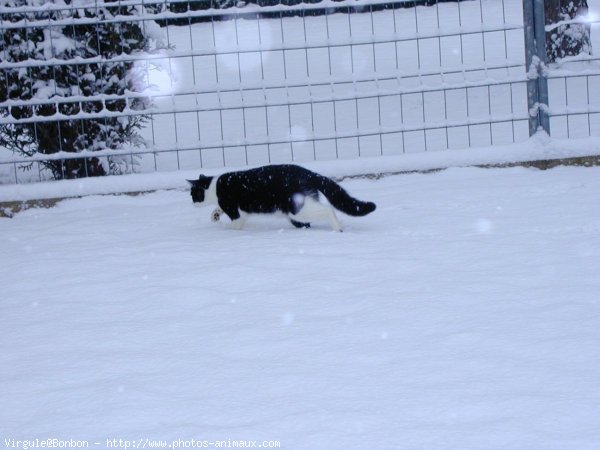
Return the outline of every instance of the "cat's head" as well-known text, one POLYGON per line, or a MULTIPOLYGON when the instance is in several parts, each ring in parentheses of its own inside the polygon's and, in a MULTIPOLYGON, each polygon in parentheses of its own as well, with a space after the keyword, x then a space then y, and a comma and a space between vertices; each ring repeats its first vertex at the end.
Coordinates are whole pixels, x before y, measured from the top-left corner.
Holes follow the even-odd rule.
POLYGON ((201 174, 197 180, 187 180, 191 187, 190 192, 192 199, 194 203, 202 203, 205 199, 205 192, 211 184, 212 177, 208 177, 201 174))

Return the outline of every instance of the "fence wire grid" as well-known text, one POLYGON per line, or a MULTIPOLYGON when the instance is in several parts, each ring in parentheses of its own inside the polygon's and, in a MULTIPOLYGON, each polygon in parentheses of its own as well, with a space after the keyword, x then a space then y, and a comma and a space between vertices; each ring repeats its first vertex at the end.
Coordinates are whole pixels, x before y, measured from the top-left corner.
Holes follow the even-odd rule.
MULTIPOLYGON (((103 56, 100 47, 93 58, 59 58, 60 43, 53 42, 45 59, 13 60, 3 44, 0 67, 4 73, 67 66, 83 74, 91 64, 108 69, 110 64, 128 64, 143 78, 142 88, 115 94, 65 95, 59 90, 27 100, 9 99, 0 103, 1 126, 69 121, 84 134, 86 120, 113 118, 128 121, 138 117, 147 117, 134 144, 75 153, 59 144, 52 154, 32 153, 25 157, 0 148, 0 182, 5 183, 40 181, 56 177, 48 168, 48 161, 58 162, 64 167, 58 178, 70 178, 67 160, 96 158, 112 173, 134 173, 390 155, 506 144, 524 141, 529 137, 530 109, 527 84, 532 78, 526 62, 522 0, 467 0, 458 2, 350 1, 268 6, 246 5, 224 9, 192 7, 197 1, 153 3, 135 1, 97 2, 90 4, 129 7, 134 14, 97 17, 73 16, 72 12, 83 6, 49 3, 25 7, 0 6, 0 16, 5 45, 12 30, 44 30, 50 40, 57 29, 136 23, 144 33, 163 43, 140 51, 103 56), (33 13, 36 19, 13 20, 10 15, 33 13), (31 113, 21 118, 11 113, 19 108, 30 108, 31 113), (113 111, 105 105, 122 100, 124 107, 113 111), (84 107, 92 101, 103 106, 92 109, 84 107), (43 107, 51 108, 52 114, 38 114, 43 107), (66 113, 66 105, 80 105, 66 113)), ((587 55, 552 64, 545 69, 549 92, 548 115, 552 137, 562 138, 600 135, 600 65, 595 57, 587 55)), ((585 20, 590 23, 594 40, 596 23, 591 13, 585 20)))

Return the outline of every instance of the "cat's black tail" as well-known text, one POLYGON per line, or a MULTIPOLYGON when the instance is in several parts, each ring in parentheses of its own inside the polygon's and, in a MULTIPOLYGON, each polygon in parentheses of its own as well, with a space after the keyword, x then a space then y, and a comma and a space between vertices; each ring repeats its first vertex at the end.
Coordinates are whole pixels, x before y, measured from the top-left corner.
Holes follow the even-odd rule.
POLYGON ((364 216, 372 212, 376 209, 375 203, 361 201, 353 197, 349 194, 338 184, 334 181, 324 176, 317 175, 318 190, 324 195, 333 207, 351 216, 364 216))

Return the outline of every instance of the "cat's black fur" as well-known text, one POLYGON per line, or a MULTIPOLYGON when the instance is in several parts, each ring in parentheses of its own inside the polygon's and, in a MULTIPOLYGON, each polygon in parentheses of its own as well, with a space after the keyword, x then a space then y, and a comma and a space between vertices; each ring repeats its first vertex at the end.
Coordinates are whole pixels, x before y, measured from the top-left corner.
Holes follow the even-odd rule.
POLYGON ((317 204, 320 192, 333 207, 351 216, 364 216, 375 210, 376 204, 358 200, 349 195, 341 186, 331 179, 296 165, 270 165, 248 170, 226 173, 216 178, 216 186, 211 187, 214 178, 200 175, 198 180, 188 180, 191 185, 191 195, 194 203, 201 203, 205 201, 216 202, 221 210, 234 222, 241 218, 241 213, 270 213, 281 212, 288 215, 292 224, 297 227, 310 227, 310 217, 328 218, 335 229, 341 230, 332 208, 324 204, 317 204), (216 196, 216 198, 204 198, 208 196, 216 196), (310 205, 303 211, 308 201, 310 205))

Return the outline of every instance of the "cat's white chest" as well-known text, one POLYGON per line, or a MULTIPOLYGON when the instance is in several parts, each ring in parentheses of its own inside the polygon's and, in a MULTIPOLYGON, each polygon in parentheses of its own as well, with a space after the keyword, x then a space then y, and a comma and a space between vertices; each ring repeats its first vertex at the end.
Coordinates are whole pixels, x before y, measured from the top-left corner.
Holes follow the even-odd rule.
POLYGON ((208 203, 214 204, 218 204, 218 200, 216 190, 217 181, 219 177, 213 177, 208 188, 205 193, 205 202, 208 203))

